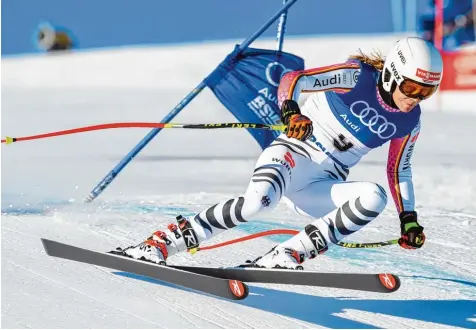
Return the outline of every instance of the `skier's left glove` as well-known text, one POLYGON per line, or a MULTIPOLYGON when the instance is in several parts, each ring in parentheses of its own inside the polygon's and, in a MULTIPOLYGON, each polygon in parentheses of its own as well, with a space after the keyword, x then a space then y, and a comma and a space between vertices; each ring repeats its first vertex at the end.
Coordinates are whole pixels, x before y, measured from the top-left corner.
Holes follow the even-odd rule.
POLYGON ((424 227, 420 226, 417 221, 417 213, 414 211, 409 212, 405 211, 399 214, 401 225, 401 238, 398 240, 398 244, 403 248, 408 249, 414 249, 421 248, 425 241, 425 235, 423 232, 424 227))

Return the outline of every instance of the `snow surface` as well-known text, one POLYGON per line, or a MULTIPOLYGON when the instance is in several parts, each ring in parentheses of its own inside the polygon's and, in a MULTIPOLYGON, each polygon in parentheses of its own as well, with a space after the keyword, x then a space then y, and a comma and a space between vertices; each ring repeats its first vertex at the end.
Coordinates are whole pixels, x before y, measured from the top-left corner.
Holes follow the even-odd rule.
MULTIPOLYGON (((102 251, 139 242, 155 230, 173 221, 177 214, 187 215, 241 193, 246 187, 260 150, 248 133, 241 130, 196 131, 173 129, 161 132, 94 203, 86 205, 81 201, 97 183, 149 131, 142 129, 115 129, 20 143, 2 147, 1 322, 7 328, 392 328, 476 328, 476 246, 474 236, 476 225, 476 150, 474 146, 476 117, 446 106, 441 112, 428 107, 423 116, 422 131, 413 158, 417 208, 428 239, 421 251, 407 251, 395 246, 363 250, 333 247, 326 254, 305 263, 306 269, 327 272, 391 272, 401 276, 402 288, 394 294, 361 293, 355 291, 280 285, 251 285, 251 295, 242 302, 232 302, 133 275, 46 256, 39 240, 43 237, 102 251)), ((232 48, 233 42, 194 46, 124 49, 37 58, 2 59, 2 136, 21 136, 108 122, 161 120, 232 48)), ((259 239, 197 254, 172 256, 169 263, 193 265, 231 266, 262 254, 286 236, 259 239)), ((211 240, 211 244, 267 229, 284 228, 301 229, 312 220, 295 215, 281 203, 276 209, 211 240)), ((197 123, 235 121, 209 91, 205 90, 173 121, 179 123, 197 123)), ((390 200, 384 213, 361 231, 351 236, 351 241, 375 241, 393 239, 400 233, 394 204, 390 200)), ((286 41, 287 49, 306 58, 307 66, 328 64, 345 59, 348 50, 319 55, 315 48, 324 40, 307 38, 286 41)), ((387 186, 385 168, 387 146, 370 153, 351 173, 350 180, 369 180, 387 186)), ((396 36, 346 40, 352 49, 386 47, 396 36)), ((273 42, 266 41, 256 46, 272 48, 273 42)), ((331 42, 344 42, 335 37, 331 42)))

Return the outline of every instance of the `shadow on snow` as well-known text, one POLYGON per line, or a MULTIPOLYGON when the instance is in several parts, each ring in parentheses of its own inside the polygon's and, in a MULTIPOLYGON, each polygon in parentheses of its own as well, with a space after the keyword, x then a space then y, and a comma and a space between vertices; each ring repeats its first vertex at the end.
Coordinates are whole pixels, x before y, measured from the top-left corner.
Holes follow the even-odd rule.
MULTIPOLYGON (((332 314, 344 312, 346 310, 354 310, 370 312, 453 326, 469 328, 475 328, 476 323, 467 320, 473 317, 476 312, 476 301, 468 300, 381 300, 349 299, 345 297, 321 297, 253 286, 250 286, 250 295, 245 300, 234 302, 239 304, 297 319, 331 328, 378 328, 369 324, 343 318, 332 314)), ((193 290, 146 277, 123 272, 116 272, 113 274, 188 291, 193 290)), ((476 283, 470 283, 473 287, 476 283)), ((201 292, 193 291, 201 294, 201 292)))

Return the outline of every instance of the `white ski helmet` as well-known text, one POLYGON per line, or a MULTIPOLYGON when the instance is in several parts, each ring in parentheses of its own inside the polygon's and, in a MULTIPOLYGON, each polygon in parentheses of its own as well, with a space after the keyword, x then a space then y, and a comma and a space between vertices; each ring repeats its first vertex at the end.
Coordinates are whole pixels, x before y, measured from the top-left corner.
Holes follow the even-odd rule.
POLYGON ((407 80, 422 84, 429 87, 434 90, 427 96, 429 97, 437 89, 442 79, 443 71, 443 64, 441 56, 438 50, 430 43, 420 38, 414 37, 408 37, 398 41, 387 56, 384 65, 382 73, 382 86, 385 91, 389 92, 393 92, 395 88, 393 85, 394 82, 402 89, 401 83, 407 80))

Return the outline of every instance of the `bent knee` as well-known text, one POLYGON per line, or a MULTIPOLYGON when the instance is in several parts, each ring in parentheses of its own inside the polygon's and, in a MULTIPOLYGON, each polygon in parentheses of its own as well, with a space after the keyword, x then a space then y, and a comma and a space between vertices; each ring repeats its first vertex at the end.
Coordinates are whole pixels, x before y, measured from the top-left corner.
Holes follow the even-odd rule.
POLYGON ((384 188, 378 184, 369 182, 362 183, 360 197, 360 201, 365 209, 368 209, 379 213, 383 211, 387 203, 387 196, 386 192, 384 188))
POLYGON ((243 218, 248 219, 254 215, 262 211, 269 210, 275 207, 278 203, 280 199, 276 194, 263 194, 258 191, 248 191, 244 196, 244 204, 242 210, 243 218))

